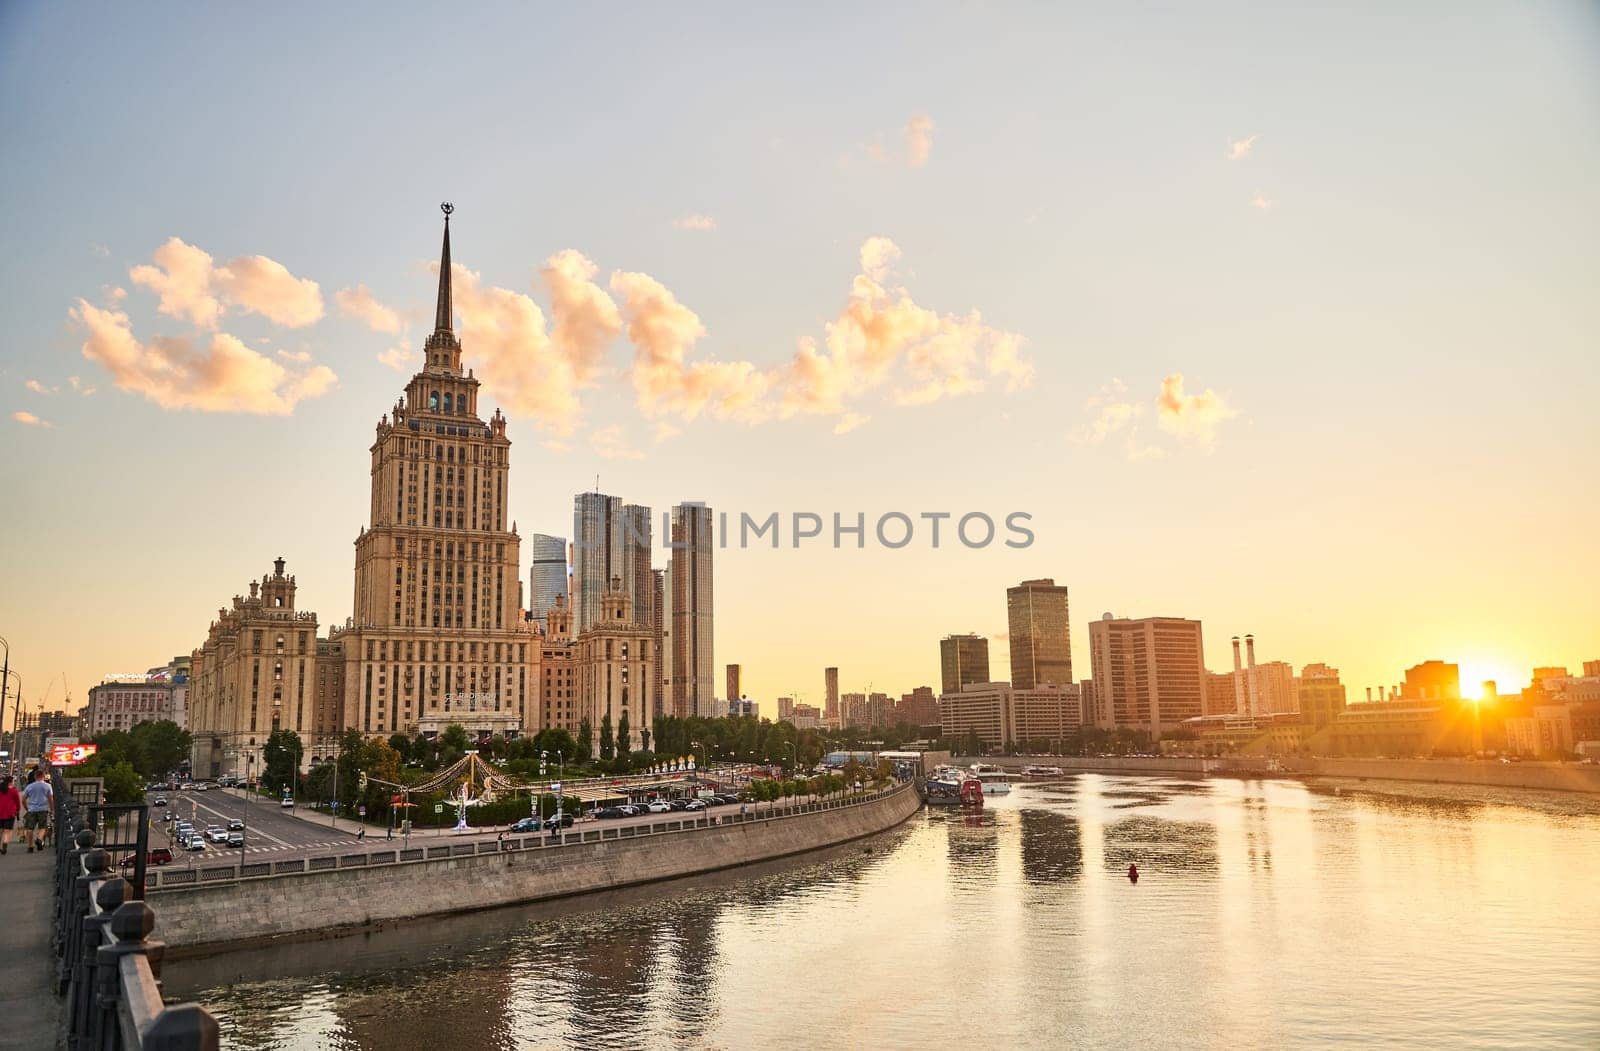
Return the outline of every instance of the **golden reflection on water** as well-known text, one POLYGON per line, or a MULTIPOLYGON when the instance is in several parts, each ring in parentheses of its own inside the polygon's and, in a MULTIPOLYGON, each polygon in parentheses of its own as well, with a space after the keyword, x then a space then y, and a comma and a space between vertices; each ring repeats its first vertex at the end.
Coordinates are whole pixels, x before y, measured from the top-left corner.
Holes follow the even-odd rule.
POLYGON ((990 800, 982 814, 927 810, 893 833, 801 861, 573 901, 430 921, 358 939, 266 950, 168 966, 168 993, 205 1001, 223 1020, 226 1045, 239 1048, 548 1047, 901 1047, 950 1042, 976 1047, 1243 1047, 1312 1045, 1498 1047, 1600 1047, 1600 800, 1560 794, 1387 784, 1110 777, 1086 773, 1055 787, 1029 786, 990 800))

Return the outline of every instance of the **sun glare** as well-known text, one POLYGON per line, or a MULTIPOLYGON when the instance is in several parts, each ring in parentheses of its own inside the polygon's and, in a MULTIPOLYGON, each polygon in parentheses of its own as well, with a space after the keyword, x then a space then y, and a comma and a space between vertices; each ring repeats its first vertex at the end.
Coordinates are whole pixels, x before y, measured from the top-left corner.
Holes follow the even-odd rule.
POLYGON ((1498 693, 1502 694, 1519 692, 1528 683, 1528 673, 1524 671, 1518 672, 1510 661, 1494 659, 1467 659, 1459 661, 1461 694, 1468 699, 1482 699, 1485 681, 1494 681, 1498 693))

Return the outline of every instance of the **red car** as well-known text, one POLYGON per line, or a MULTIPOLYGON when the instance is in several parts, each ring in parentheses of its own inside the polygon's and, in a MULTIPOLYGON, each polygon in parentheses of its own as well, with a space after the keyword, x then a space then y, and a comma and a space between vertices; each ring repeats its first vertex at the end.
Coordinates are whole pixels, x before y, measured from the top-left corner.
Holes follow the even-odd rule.
MULTIPOLYGON (((146 865, 165 865, 170 863, 174 860, 171 848, 163 847, 158 847, 148 850, 146 857, 146 865)), ((135 864, 136 855, 130 854, 121 859, 119 866, 123 868, 131 868, 135 864)))

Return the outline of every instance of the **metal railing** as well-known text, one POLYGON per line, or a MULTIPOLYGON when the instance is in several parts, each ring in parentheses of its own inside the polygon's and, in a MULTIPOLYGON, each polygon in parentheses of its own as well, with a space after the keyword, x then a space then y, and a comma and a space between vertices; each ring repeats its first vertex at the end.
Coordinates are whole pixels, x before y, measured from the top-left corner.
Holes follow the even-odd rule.
POLYGON ((212 885, 365 866, 384 866, 437 861, 483 854, 576 847, 594 843, 680 833, 784 818, 858 806, 878 800, 902 788, 916 792, 916 786, 906 782, 892 787, 787 804, 781 801, 749 804, 749 811, 709 816, 667 818, 638 825, 609 825, 602 821, 557 833, 522 836, 507 835, 498 839, 445 842, 420 841, 415 847, 399 841, 382 849, 362 852, 341 851, 337 853, 219 865, 194 865, 151 870, 150 888, 165 894, 212 885))
POLYGON ((59 962, 57 992, 64 997, 64 1045, 71 1051, 216 1051, 220 1036, 218 1022, 203 1008, 194 1004, 165 1005, 161 992, 160 974, 164 944, 149 937, 155 926, 155 912, 142 899, 146 838, 144 807, 101 805, 99 786, 68 785, 58 772, 54 776, 56 869, 58 888, 55 904, 53 941, 59 962), (137 851, 132 882, 112 872, 113 860, 129 847, 137 851))

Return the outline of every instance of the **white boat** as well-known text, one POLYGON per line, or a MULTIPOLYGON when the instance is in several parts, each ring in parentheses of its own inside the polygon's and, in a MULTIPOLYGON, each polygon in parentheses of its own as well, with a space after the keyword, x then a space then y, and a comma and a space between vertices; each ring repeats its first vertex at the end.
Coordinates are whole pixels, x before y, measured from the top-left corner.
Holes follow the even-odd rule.
POLYGON ((1023 768, 1023 776, 1030 779, 1036 779, 1057 778, 1065 776, 1063 769, 1055 766, 1030 765, 1023 768))
POLYGON ((977 763, 971 767, 971 775, 981 781, 983 793, 987 795, 1008 794, 1011 790, 1012 775, 1000 767, 990 764, 977 763))

